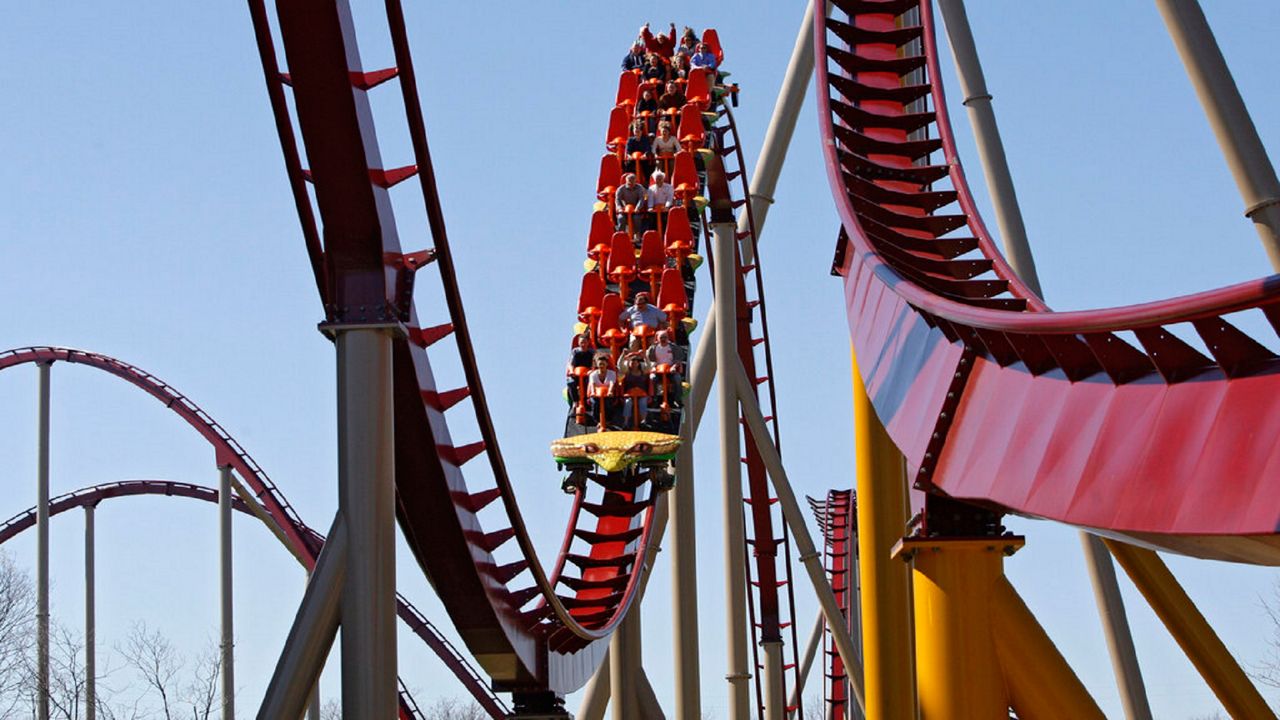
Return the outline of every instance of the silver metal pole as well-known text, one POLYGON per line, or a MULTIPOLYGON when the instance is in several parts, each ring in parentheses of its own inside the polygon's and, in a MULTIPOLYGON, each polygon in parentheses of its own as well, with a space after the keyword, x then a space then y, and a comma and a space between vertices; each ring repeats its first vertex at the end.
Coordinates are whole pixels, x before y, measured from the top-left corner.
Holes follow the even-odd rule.
POLYGON ((1081 531, 1080 537, 1086 559, 1086 564, 1104 628, 1104 632, 1125 715, 1128 720, 1151 720, 1152 716, 1124 605, 1111 556, 1101 538, 1081 531))
MULTIPOLYGON (((757 235, 761 234, 770 207, 773 203, 778 180, 814 68, 813 22, 814 12, 814 0, 809 0, 779 92, 750 183, 752 217, 755 222, 757 235)), ((742 243, 742 260, 744 264, 752 264, 754 260, 750 243, 742 243)), ((749 230, 746 212, 739 216, 738 230, 743 233, 749 230)))
POLYGON ((640 672, 636 677, 635 690, 640 708, 642 720, 665 720, 665 715, 646 673, 640 672))
POLYGON ((233 558, 231 465, 219 465, 219 485, 218 506, 219 514, 221 638, 220 650, 221 664, 222 718, 226 720, 234 720, 234 627, 233 604, 233 558))
POLYGON ((388 328, 352 327, 334 329, 337 349, 338 391, 339 502, 348 530, 346 576, 341 595, 343 717, 349 720, 393 718, 397 711, 395 568, 394 459, 392 376, 392 339, 388 328))
POLYGON ((676 485, 667 495, 672 531, 670 547, 672 572, 672 622, 674 658, 674 717, 678 720, 701 720, 696 518, 694 483, 693 443, 715 370, 714 335, 714 322, 708 321, 702 327, 703 335, 696 348, 688 377, 691 391, 682 419, 680 431, 682 442, 675 461, 676 485))
POLYGON ((992 96, 988 91, 967 17, 963 0, 938 0, 957 69, 965 106, 974 131, 976 146, 992 201, 997 223, 1009 263, 1031 290, 1042 295, 1010 171, 991 104, 992 96))
MULTIPOLYGON (((825 624, 821 611, 815 619, 814 626, 808 638, 801 660, 801 664, 796 686, 792 690, 788 705, 792 707, 797 707, 803 694, 804 688, 812 669, 817 650, 821 646, 825 624)), ((789 713, 789 718, 796 718, 796 712, 789 713)))
POLYGON ((1199 3, 1194 0, 1155 0, 1198 96, 1237 185, 1245 206, 1245 215, 1253 222, 1275 271, 1280 272, 1280 182, 1199 3))
POLYGON ((85 505, 85 543, 84 548, 85 596, 85 720, 96 720, 96 616, 95 559, 95 505, 85 505))
POLYGON ((748 430, 753 436, 776 493, 784 518, 791 530, 798 554, 814 588, 824 617, 837 647, 837 651, 846 668, 852 690, 859 706, 865 710, 865 697, 862 662, 821 562, 821 555, 816 548, 805 521, 805 517, 796 498, 753 391, 753 387, 740 361, 735 357, 728 368, 721 367, 720 382, 733 382, 748 430))
MULTIPOLYGON (((1030 289, 1043 298, 1043 293, 1031 252, 1004 151, 963 0, 939 0, 960 79, 979 154, 992 198, 1006 254, 1013 269, 1030 289)), ((1150 720, 1151 716, 1143 682, 1111 558, 1100 540, 1081 531, 1081 538, 1105 635, 1128 720, 1150 720)))
POLYGON ((738 400, 732 369, 740 364, 737 354, 734 292, 736 267, 735 228, 733 223, 721 222, 713 224, 716 296, 713 309, 716 322, 715 355, 719 378, 716 384, 719 409, 721 471, 723 488, 725 611, 728 670, 725 677, 729 683, 728 716, 734 718, 746 718, 753 712, 750 704, 746 600, 747 591, 743 558, 745 542, 741 472, 738 400))
POLYGON ((634 622, 637 616, 634 612, 630 612, 613 635, 610 645, 609 657, 610 679, 610 706, 612 720, 639 720, 637 699, 634 684, 636 669, 632 663, 633 656, 629 651, 628 646, 634 637, 634 622))
POLYGON ((768 720, 785 720, 786 710, 783 671, 783 644, 781 640, 760 642, 763 651, 765 710, 764 717, 768 720))
POLYGON ((38 720, 48 720, 50 711, 49 684, 49 466, 50 440, 50 385, 51 363, 41 363, 38 367, 38 446, 37 469, 37 568, 36 591, 37 595, 36 618, 37 672, 36 683, 38 720))
POLYGON ((271 720, 300 717, 304 711, 312 689, 316 684, 337 631, 345 583, 349 550, 346 523, 340 511, 335 518, 314 568, 303 598, 257 715, 258 720, 271 720))
POLYGON ((611 640, 610 647, 606 652, 600 665, 585 688, 578 712, 575 716, 577 720, 602 720, 611 698, 612 648, 615 643, 611 640))

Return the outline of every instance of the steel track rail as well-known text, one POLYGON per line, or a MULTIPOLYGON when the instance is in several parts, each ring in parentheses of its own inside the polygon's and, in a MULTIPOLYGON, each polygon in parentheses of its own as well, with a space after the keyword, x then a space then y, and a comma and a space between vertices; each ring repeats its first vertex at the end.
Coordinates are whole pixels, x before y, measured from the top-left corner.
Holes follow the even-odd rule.
POLYGON ((357 66, 350 13, 307 13, 295 2, 281 2, 276 9, 289 68, 282 73, 275 56, 270 19, 258 0, 250 0, 269 92, 295 197, 300 207, 300 216, 312 265, 321 267, 321 299, 329 322, 392 321, 404 324, 407 338, 394 343, 398 520, 421 566, 436 587, 460 634, 498 687, 527 695, 570 692, 585 682, 603 654, 606 640, 631 608, 639 584, 638 559, 648 553, 654 515, 651 497, 629 514, 639 518, 641 535, 627 546, 626 585, 586 624, 556 591, 566 561, 596 563, 595 549, 610 543, 590 526, 580 526, 581 508, 597 516, 597 528, 603 527, 611 508, 579 503, 571 512, 566 536, 581 539, 594 550, 583 557, 562 552, 549 576, 534 550, 501 454, 475 358, 437 190, 401 7, 395 0, 385 3, 396 67, 367 73, 357 66), (380 167, 371 113, 362 94, 393 78, 400 83, 416 163, 395 169, 380 167), (434 247, 415 253, 402 252, 387 194, 391 186, 416 176, 421 189, 434 247), (414 272, 434 261, 449 322, 431 326, 420 323, 412 301, 414 272), (467 383, 462 389, 441 391, 436 385, 427 348, 451 336, 467 383), (482 439, 460 446, 450 438, 445 412, 469 397, 482 439), (478 491, 464 479, 460 466, 483 452, 494 479, 478 491), (293 89, 297 128, 312 168, 300 168, 294 117, 282 99, 285 86, 293 89), (496 530, 484 530, 479 513, 497 499, 504 515, 496 530), (519 559, 499 565, 493 552, 514 538, 519 559), (307 217, 319 217, 324 246, 313 244, 307 217), (297 181, 311 182, 316 200, 297 181), (369 282, 381 268, 381 287, 369 282))
POLYGON ((832 17, 815 17, 819 121, 827 171, 843 229, 834 270, 843 277, 852 339, 877 412, 906 456, 917 487, 1072 524, 1185 554, 1248 562, 1279 564, 1280 483, 1268 469, 1279 450, 1249 438, 1280 411, 1280 358, 1225 316, 1253 310, 1275 330, 1280 327, 1280 278, 1273 276, 1186 296, 1116 308, 1053 313, 1011 272, 979 216, 959 159, 942 88, 931 3, 896 0, 836 0, 832 17), (1204 351, 1180 339, 1175 326, 1200 338, 1204 351), (901 79, 923 68, 924 85, 905 85, 901 79), (924 55, 903 55, 898 49, 921 40, 924 55), (931 100, 924 113, 907 109, 920 96, 931 100), (919 9, 920 25, 904 24, 899 17, 919 9), (1244 478, 1224 494, 1220 477, 1244 478), (922 128, 936 129, 936 141, 911 134, 922 128), (929 155, 941 151, 945 164, 929 165, 929 155), (989 468, 1001 468, 993 482, 989 468))
MULTIPOLYGON (((255 498, 275 523, 289 548, 308 570, 313 568, 324 538, 304 524, 278 489, 242 446, 206 412, 184 395, 152 374, 123 361, 98 353, 62 347, 29 347, 0 351, 0 371, 24 364, 67 362, 107 372, 132 384, 158 400, 184 420, 213 446, 218 464, 229 463, 241 481, 253 491, 255 498)), ((419 613, 405 600, 400 606, 401 616, 455 674, 473 697, 495 717, 503 717, 504 707, 462 655, 419 613)), ((146 494, 165 494, 216 502, 217 491, 195 485, 165 481, 135 481, 97 486, 67 494, 51 501, 51 513, 62 512, 59 504, 66 504, 66 509, 88 505, 112 497, 146 494)), ((29 526, 22 513, 0 526, 0 543, 29 526)), ((249 507, 237 499, 235 508, 247 511, 249 507)), ((402 702, 402 715, 409 707, 402 702)))

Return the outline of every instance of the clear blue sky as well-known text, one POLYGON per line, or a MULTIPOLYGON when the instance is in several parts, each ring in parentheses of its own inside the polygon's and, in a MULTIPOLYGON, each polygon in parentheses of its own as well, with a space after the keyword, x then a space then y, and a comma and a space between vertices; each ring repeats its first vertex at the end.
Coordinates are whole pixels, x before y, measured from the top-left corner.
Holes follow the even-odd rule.
MULTIPOLYGON (((116 355, 156 373, 200 403, 248 448, 310 524, 325 528, 335 507, 333 349, 314 329, 321 316, 284 174, 247 13, 241 4, 100 3, 76 0, 55 7, 32 2, 10 8, 0 34, 0 67, 9 100, 0 121, 5 160, 0 165, 0 305, 6 309, 0 345, 65 344, 116 355)), ((717 26, 743 97, 738 119, 750 157, 759 146, 803 9, 799 2, 662 3, 609 7, 581 2, 527 5, 416 3, 407 9, 430 139, 469 316, 503 448, 540 548, 553 553, 567 506, 545 448, 562 424, 561 370, 599 156, 620 56, 642 22, 717 26)), ((972 3, 970 12, 1048 300, 1058 309, 1109 306, 1200 290, 1264 274, 1267 262, 1153 3, 972 3)), ((811 100, 804 112, 763 240, 786 458, 799 493, 817 494, 853 482, 847 339, 838 281, 827 275, 838 224, 823 173, 811 100)), ((100 639, 109 648, 143 617, 191 652, 217 634, 215 513, 191 501, 132 499, 99 510, 100 639)), ((209 449, 159 404, 115 380, 79 368, 54 370, 54 493, 125 478, 163 478, 213 484, 217 476, 209 449)), ((1013 519, 1029 546, 1007 563, 1013 581, 1110 716, 1120 713, 1075 533, 1070 528, 1013 519)), ((243 715, 255 708, 301 594, 303 575, 255 521, 237 520, 238 677, 243 715)), ((1208 15, 1273 158, 1280 157, 1274 49, 1280 6, 1265 0, 1207 3, 1208 15)), ((1271 570, 1171 558, 1169 562, 1239 659, 1254 664, 1264 655, 1270 630, 1258 603, 1276 580, 1271 570)), ((724 718, 720 511, 713 441, 705 441, 698 467, 704 704, 711 715, 724 718)), ((1189 718, 1212 714, 1217 702, 1127 583, 1130 613, 1156 717, 1189 718)), ((34 502, 34 369, 0 373, 0 439, 6 516, 34 502)), ((53 525, 55 615, 77 628, 81 614, 81 520, 65 516, 53 525)), ((646 604, 645 649, 657 694, 670 698, 667 564, 661 558, 646 604)), ((402 674, 421 699, 461 693, 439 663, 407 634, 402 636, 402 674)), ((411 162, 393 85, 373 99, 388 164, 411 162)), ((390 65, 377 2, 354 2, 366 67, 390 65)), ((410 250, 429 243, 415 189, 396 194, 401 238, 410 250)), ((449 624, 406 552, 401 552, 400 587, 448 632, 449 624)), ((986 198, 962 109, 952 109, 975 191, 986 198)), ((32 562, 33 537, 9 544, 23 563, 32 562)), ((444 315, 425 292, 417 307, 426 319, 444 315)), ((799 620, 807 626, 816 608, 803 588, 799 620)))

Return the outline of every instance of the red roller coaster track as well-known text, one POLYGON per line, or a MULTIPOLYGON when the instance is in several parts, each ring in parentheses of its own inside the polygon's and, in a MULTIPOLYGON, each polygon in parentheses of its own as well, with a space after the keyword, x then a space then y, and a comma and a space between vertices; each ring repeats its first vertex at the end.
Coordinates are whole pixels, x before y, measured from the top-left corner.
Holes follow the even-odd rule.
POLYGON ((1099 310, 1052 312, 1017 279, 996 248, 977 211, 957 155, 941 84, 931 3, 902 0, 836 0, 837 17, 817 17, 815 28, 820 127, 830 183, 843 226, 834 269, 844 280, 849 326, 861 371, 877 412, 906 458, 918 488, 1031 516, 1049 518, 1144 544, 1200 557, 1279 565, 1280 446, 1271 441, 1280 418, 1280 379, 1276 355, 1225 318, 1234 312, 1260 311, 1273 329, 1280 328, 1280 283, 1272 277, 1153 303, 1099 310), (1207 356, 1170 330, 1179 325, 1203 339, 1207 356), (929 81, 904 85, 903 77, 922 71, 929 81), (904 54, 900 48, 922 41, 923 55, 904 54), (904 23, 901 15, 918 10, 919 25, 904 23), (927 97, 931 108, 917 112, 909 105, 927 97), (945 164, 929 164, 928 157, 941 149, 945 164))
MULTIPOLYGON (((183 419, 213 446, 218 464, 228 464, 253 493, 257 501, 270 516, 291 552, 309 569, 313 567, 325 539, 301 521, 276 487, 248 453, 210 416, 191 400, 155 376, 126 362, 102 354, 61 347, 29 347, 0 352, 0 371, 24 364, 41 364, 59 362, 82 365, 107 372, 126 381, 157 399, 183 419)), ((402 619, 441 659, 482 707, 495 718, 505 717, 506 709, 500 700, 490 691, 467 661, 431 623, 403 597, 397 597, 397 611, 402 619)), ((74 508, 94 505, 108 498, 141 495, 167 495, 217 502, 217 490, 192 484, 154 480, 136 480, 95 486, 54 498, 50 506, 51 516, 74 508)), ((0 525, 0 545, 34 524, 34 510, 19 514, 0 525)), ((413 702, 402 688, 401 715, 406 718, 413 702)), ((249 513, 248 506, 236 498, 234 508, 249 513)))
POLYGON ((634 501, 587 502, 579 492, 570 510, 565 540, 550 574, 537 558, 503 461, 476 364, 439 201, 402 13, 397 0, 385 4, 397 67, 368 73, 360 67, 352 16, 342 7, 317 8, 292 0, 277 3, 278 25, 289 71, 279 69, 269 18, 261 0, 250 2, 267 84, 304 234, 328 324, 398 324, 406 333, 394 343, 395 462, 398 522, 423 571, 433 583, 462 638, 499 689, 516 692, 517 708, 543 706, 546 694, 562 695, 583 686, 601 660, 608 639, 636 598, 654 519, 653 495, 634 501), (415 163, 399 169, 386 169, 380 158, 367 93, 393 77, 400 86, 415 163), (416 176, 422 194, 433 244, 432 249, 406 254, 401 248, 389 197, 390 187, 416 176), (448 320, 426 327, 419 321, 413 302, 414 271, 432 261, 437 267, 448 320), (482 438, 461 446, 450 435, 446 412, 469 397, 482 438), (431 363, 460 362, 466 386, 444 392, 436 386, 431 363), (481 453, 487 457, 491 476, 480 488, 463 478, 462 466, 481 453), (485 530, 480 511, 501 499, 497 528, 485 530), (519 559, 499 564, 494 551, 514 539, 519 559), (453 358, 432 346, 450 336, 457 347, 453 358), (311 167, 302 168, 294 119, 311 167), (296 117, 285 101, 285 87, 292 89, 296 117), (571 564, 583 572, 575 577, 564 571, 571 564), (609 569, 609 578, 597 578, 597 569, 609 569))

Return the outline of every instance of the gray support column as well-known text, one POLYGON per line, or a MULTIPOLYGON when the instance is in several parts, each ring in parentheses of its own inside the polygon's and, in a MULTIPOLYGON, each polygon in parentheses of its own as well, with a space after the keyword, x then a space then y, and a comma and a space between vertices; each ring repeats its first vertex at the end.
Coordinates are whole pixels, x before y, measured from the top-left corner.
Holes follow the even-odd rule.
POLYGON ((584 689, 584 693, 575 720, 601 720, 608 706, 611 697, 612 651, 613 641, 611 640, 610 649, 606 650, 603 660, 584 689))
POLYGON ((313 686, 307 712, 307 720, 321 720, 321 711, 322 707, 320 693, 320 686, 318 680, 317 683, 313 686))
POLYGON ((338 388, 339 500, 348 533, 346 578, 341 595, 343 717, 349 720, 394 718, 397 708, 395 572, 394 453, 391 364, 392 341, 389 328, 353 327, 335 328, 337 352, 338 388))
MULTIPOLYGON (((346 524, 340 511, 336 516, 314 568, 303 598, 257 715, 258 720, 272 720, 300 717, 304 711, 312 689, 317 683, 338 628, 349 551, 346 524)), ((358 718, 368 717, 359 713, 358 718)))
POLYGON ((694 485, 693 444, 715 373, 715 332, 714 315, 709 314, 700 327, 701 333, 688 374, 691 390, 680 431, 682 442, 675 461, 676 484, 668 494, 672 532, 670 547, 672 570, 672 628, 674 636, 674 717, 678 720, 701 720, 700 675, 700 658, 698 631, 698 596, 696 518, 694 485))
MULTIPOLYGON (((1040 297, 1044 296, 1033 260, 1003 147, 965 10, 963 0, 939 0, 960 79, 979 154, 992 198, 1006 254, 1013 271, 1040 297)), ((1109 554, 1099 539, 1082 532, 1081 539, 1103 627, 1128 720, 1150 720, 1151 716, 1122 600, 1109 554)))
POLYGON ((720 426, 720 452, 723 492, 725 611, 728 668, 725 676, 729 683, 728 716, 734 718, 745 718, 753 713, 749 696, 750 672, 748 654, 745 570, 743 556, 745 546, 738 399, 731 368, 741 365, 737 356, 734 290, 736 269, 735 226, 731 223, 721 222, 713 225, 716 295, 713 309, 716 320, 715 354, 717 367, 721 369, 716 383, 720 426))
POLYGON ((1009 263, 1027 286, 1039 296, 1041 291, 1017 198, 992 106, 966 13, 963 0, 938 0, 958 73, 965 106, 974 131, 977 150, 991 197, 1001 237, 1009 263))
POLYGON ((1110 553, 1101 539, 1089 533, 1081 532, 1080 537, 1086 559, 1086 563, 1104 629, 1104 633, 1125 716, 1129 720, 1151 720, 1152 716, 1142 675, 1110 553))
MULTIPOLYGON (((803 695, 804 688, 810 675, 818 648, 821 646, 825 625, 821 611, 815 619, 814 626, 809 636, 802 656, 797 685, 792 690, 788 705, 792 707, 796 707, 803 695)), ((796 712, 790 712, 787 717, 796 718, 796 712)))
POLYGON ((765 711, 764 716, 767 720, 784 720, 786 712, 785 684, 783 674, 783 645, 782 640, 760 643, 762 650, 764 670, 763 669, 765 711))
POLYGON ((798 555, 815 590, 822 612, 836 645, 838 653, 847 669, 851 688, 859 706, 865 708, 865 696, 862 663, 843 614, 837 602, 806 522, 804 514, 796 498, 753 391, 753 387, 740 361, 735 357, 731 365, 720 369, 720 381, 734 383, 744 420, 755 441, 774 488, 785 520, 791 530, 798 555))
POLYGON ((637 697, 635 691, 635 681, 638 668, 633 665, 633 656, 628 647, 636 638, 635 627, 636 614, 632 612, 627 615, 613 635, 610 646, 609 657, 610 681, 610 706, 612 720, 639 720, 637 697))
POLYGON ((1245 215, 1253 222, 1275 271, 1280 272, 1280 182, 1199 3, 1195 0, 1155 0, 1205 112, 1236 183, 1245 206, 1245 215))
MULTIPOLYGON (((815 0, 809 0, 783 80, 750 183, 751 207, 757 234, 761 234, 770 207, 773 203, 778 180, 814 68, 813 20, 815 0)), ((754 263, 750 243, 742 243, 742 260, 745 265, 754 263)), ((738 231, 748 231, 746 212, 739 216, 738 231)))
POLYGON ((645 720, 665 720, 665 715, 646 673, 642 672, 636 677, 635 690, 640 708, 641 717, 645 720))
POLYGON ((84 696, 86 720, 95 720, 97 699, 96 690, 96 598, 95 575, 95 505, 86 505, 85 509, 85 543, 84 547, 85 595, 85 686, 84 696))
POLYGON ((50 426, 50 383, 51 363, 41 363, 38 367, 38 446, 37 469, 37 510, 36 635, 37 665, 36 688, 37 700, 36 715, 38 720, 49 720, 49 480, 50 426))
POLYGON ((222 710, 221 717, 225 720, 234 720, 234 646, 232 506, 231 465, 219 465, 219 490, 218 499, 219 521, 219 544, 221 639, 220 645, 222 710))

